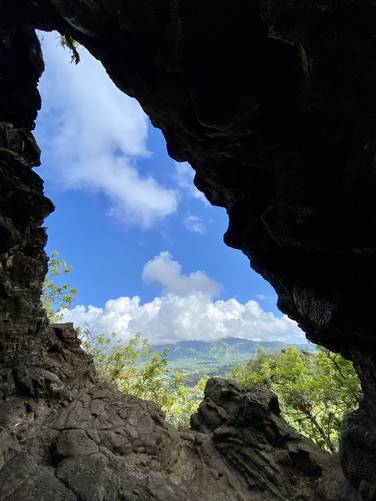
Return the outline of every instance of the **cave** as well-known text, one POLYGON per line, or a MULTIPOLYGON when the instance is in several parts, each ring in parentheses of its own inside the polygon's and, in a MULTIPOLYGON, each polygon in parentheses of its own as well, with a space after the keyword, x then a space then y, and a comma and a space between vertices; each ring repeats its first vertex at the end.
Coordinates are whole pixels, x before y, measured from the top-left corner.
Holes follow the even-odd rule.
POLYGON ((241 0, 225 1, 167 0, 0 0, 0 300, 0 500, 168 501, 201 499, 210 501, 287 500, 376 500, 376 367, 373 307, 376 287, 376 214, 374 207, 376 180, 376 68, 374 62, 376 7, 370 0, 241 0), (225 208, 230 220, 224 243, 245 253, 251 264, 277 291, 279 308, 302 327, 308 339, 352 360, 362 382, 363 398, 359 409, 345 418, 339 455, 328 455, 291 430, 281 417, 277 400, 270 392, 245 391, 221 379, 210 380, 200 409, 193 419, 191 432, 179 432, 166 424, 157 406, 123 394, 98 381, 91 358, 85 354, 71 325, 50 325, 40 303, 41 287, 47 269, 45 219, 54 206, 44 195, 42 181, 33 169, 40 164, 40 151, 32 133, 41 102, 37 86, 44 69, 43 56, 35 30, 57 31, 76 40, 101 62, 118 89, 137 99, 155 127, 162 129, 171 158, 190 163, 195 171, 195 183, 211 203, 225 208))

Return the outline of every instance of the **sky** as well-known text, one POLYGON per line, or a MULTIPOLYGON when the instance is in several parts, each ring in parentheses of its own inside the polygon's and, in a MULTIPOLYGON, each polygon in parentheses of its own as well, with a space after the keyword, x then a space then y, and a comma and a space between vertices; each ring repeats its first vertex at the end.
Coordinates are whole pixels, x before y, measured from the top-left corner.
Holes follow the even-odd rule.
POLYGON ((71 64, 69 52, 60 46, 57 33, 40 34, 46 66, 39 88, 43 102, 35 133, 42 150, 42 165, 36 170, 44 180, 46 193, 54 202, 56 210, 45 222, 49 236, 47 252, 55 250, 73 267, 68 282, 79 290, 73 309, 64 313, 64 321, 71 321, 77 326, 88 325, 95 335, 116 331, 125 341, 138 332, 155 344, 190 339, 211 341, 232 336, 258 340, 304 342, 304 337, 297 325, 277 310, 275 293, 271 286, 250 268, 248 259, 239 251, 225 246, 223 236, 228 224, 225 209, 211 206, 193 184, 193 170, 188 163, 177 163, 168 157, 162 132, 153 127, 137 101, 121 93, 112 82, 101 65, 85 49, 80 48, 81 62, 77 65, 71 64))

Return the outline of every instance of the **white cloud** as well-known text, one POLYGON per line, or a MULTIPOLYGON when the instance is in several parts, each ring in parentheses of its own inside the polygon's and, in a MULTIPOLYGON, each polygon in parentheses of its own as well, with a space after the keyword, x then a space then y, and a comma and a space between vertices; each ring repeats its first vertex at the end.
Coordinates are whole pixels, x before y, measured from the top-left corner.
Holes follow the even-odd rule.
POLYGON ((184 225, 188 231, 193 232, 191 233, 205 234, 206 232, 206 227, 204 223, 200 217, 191 214, 187 214, 189 215, 186 215, 183 221, 184 225))
POLYGON ((50 125, 49 130, 38 130, 41 137, 45 156, 48 160, 47 174, 51 171, 56 181, 66 189, 88 189, 102 192, 108 197, 111 207, 110 212, 126 224, 135 223, 147 228, 157 221, 177 211, 177 192, 164 187, 149 175, 141 175, 136 168, 135 159, 149 156, 146 145, 147 133, 147 118, 137 101, 121 93, 111 81, 102 66, 84 48, 80 49, 81 61, 77 66, 69 62, 69 55, 59 46, 56 34, 44 34, 42 43, 46 66, 46 72, 42 79, 40 87, 43 103, 44 122, 50 125))
POLYGON ((175 179, 177 184, 183 192, 184 192, 190 197, 197 199, 201 201, 208 206, 210 205, 204 194, 198 190, 193 183, 195 172, 188 162, 184 162, 182 163, 175 163, 175 179))
POLYGON ((272 314, 264 311, 255 300, 243 304, 234 299, 226 301, 212 301, 209 297, 198 293, 183 297, 171 294, 162 297, 158 297, 146 304, 141 304, 139 297, 121 297, 117 299, 108 301, 103 308, 79 306, 64 314, 64 321, 72 321, 77 327, 87 324, 95 335, 114 332, 126 341, 136 333, 140 333, 153 344, 174 342, 181 340, 197 340, 212 341, 229 337, 239 337, 256 340, 271 341, 281 341, 293 343, 300 343, 305 342, 304 335, 297 325, 286 316, 279 318, 272 314))
POLYGON ((195 293, 210 297, 218 295, 221 289, 221 285, 209 277, 202 271, 196 271, 186 275, 182 274, 182 268, 179 262, 173 260, 172 256, 168 251, 164 251, 150 261, 145 264, 142 275, 143 280, 147 283, 151 283, 155 282, 159 284, 163 287, 163 293, 168 294, 173 294, 179 296, 186 296, 195 293))
POLYGON ((122 297, 107 301, 104 308, 79 306, 64 313, 63 321, 73 322, 76 327, 88 325, 93 334, 97 335, 115 332, 126 341, 135 334, 139 333, 153 344, 173 342, 181 340, 201 340, 212 341, 229 337, 239 337, 256 340, 294 342, 304 342, 304 335, 297 325, 286 316, 278 317, 271 313, 265 312, 256 301, 252 300, 244 304, 234 299, 214 301, 211 296, 219 293, 220 285, 202 272, 197 272, 186 275, 182 274, 181 265, 172 259, 171 254, 166 251, 145 264, 142 279, 159 283, 164 289, 165 296, 157 297, 150 302, 142 304, 139 297, 122 297))

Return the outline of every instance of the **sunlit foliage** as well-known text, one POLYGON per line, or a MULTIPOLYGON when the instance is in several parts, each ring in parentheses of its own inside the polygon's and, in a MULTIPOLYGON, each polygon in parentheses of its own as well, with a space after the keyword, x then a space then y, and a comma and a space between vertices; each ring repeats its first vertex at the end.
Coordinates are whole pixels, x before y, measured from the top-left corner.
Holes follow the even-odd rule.
POLYGON ((203 391, 207 378, 203 376, 196 386, 186 386, 184 374, 178 372, 172 373, 168 365, 167 351, 160 353, 154 350, 147 341, 142 339, 140 335, 136 335, 127 342, 122 341, 116 334, 97 336, 93 336, 88 328, 81 330, 84 348, 93 355, 98 374, 102 380, 112 383, 123 393, 133 395, 145 400, 150 400, 156 403, 166 415, 166 419, 180 429, 189 429, 190 417, 196 411, 203 396, 203 391))
POLYGON ((60 43, 64 48, 68 49, 71 55, 71 62, 77 65, 80 61, 80 57, 78 49, 79 45, 77 41, 73 39, 70 35, 60 35, 60 43))
POLYGON ((266 353, 260 350, 257 357, 243 365, 232 369, 231 378, 243 387, 253 383, 268 388, 277 393, 283 415, 288 422, 300 432, 314 441, 317 445, 332 452, 338 449, 339 432, 344 415, 357 407, 360 393, 360 384, 352 363, 341 356, 320 347, 316 353, 299 350, 294 347, 290 347, 277 354, 266 353))
POLYGON ((63 277, 71 272, 72 266, 68 265, 59 255, 58 251, 53 251, 49 259, 48 271, 43 284, 41 301, 49 319, 52 323, 61 321, 62 311, 65 309, 69 309, 73 302, 77 293, 77 289, 71 286, 62 279, 63 277))

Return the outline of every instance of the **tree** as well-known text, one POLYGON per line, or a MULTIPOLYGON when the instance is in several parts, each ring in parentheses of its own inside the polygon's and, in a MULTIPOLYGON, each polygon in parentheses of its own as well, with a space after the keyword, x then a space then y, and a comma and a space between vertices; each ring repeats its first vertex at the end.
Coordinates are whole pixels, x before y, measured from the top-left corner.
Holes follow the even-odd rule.
POLYGON ((72 304, 78 291, 77 289, 64 282, 59 284, 59 277, 65 276, 71 272, 72 266, 68 265, 59 255, 58 251, 53 251, 49 259, 48 272, 43 283, 41 301, 44 308, 50 321, 55 323, 61 321, 62 312, 64 309, 68 309, 72 304))
POLYGON ((66 35, 60 35, 60 43, 62 47, 67 49, 70 51, 71 57, 71 62, 77 65, 80 61, 80 56, 78 50, 79 45, 77 41, 73 39, 70 35, 64 34, 66 35))
POLYGON ((170 392, 168 404, 165 408, 162 407, 166 415, 166 420, 177 427, 179 429, 189 429, 191 416, 196 413, 204 395, 204 390, 209 376, 202 376, 195 386, 189 386, 185 384, 185 376, 181 372, 177 371, 170 386, 170 392))
POLYGON ((168 365, 167 351, 157 352, 150 346, 149 342, 136 333, 126 344, 114 333, 109 335, 93 336, 88 327, 80 331, 84 349, 92 354, 100 378, 115 385, 119 390, 126 394, 133 395, 145 400, 150 400, 156 403, 166 415, 166 420, 180 429, 188 429, 190 424, 190 417, 196 411, 203 396, 203 392, 207 377, 202 377, 198 383, 192 387, 186 385, 184 376, 181 372, 172 373, 168 365))
POLYGON ((319 446, 332 452, 338 449, 339 432, 344 415, 358 406, 360 391, 360 384, 352 363, 341 356, 320 347, 316 354, 290 347, 277 354, 270 354, 260 351, 255 359, 251 360, 242 366, 234 368, 231 373, 231 378, 243 387, 253 383, 268 388, 276 393, 279 399, 282 413, 286 420, 301 433, 311 439, 319 446))

